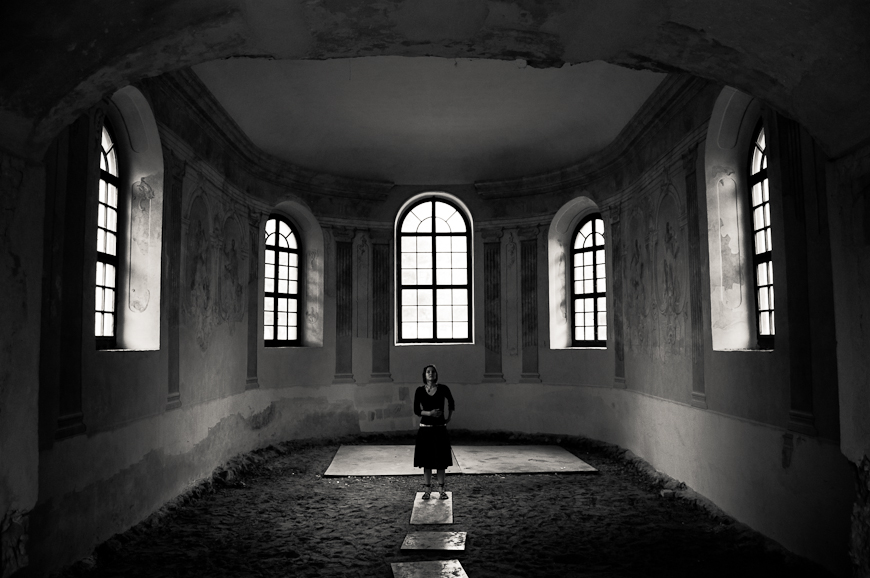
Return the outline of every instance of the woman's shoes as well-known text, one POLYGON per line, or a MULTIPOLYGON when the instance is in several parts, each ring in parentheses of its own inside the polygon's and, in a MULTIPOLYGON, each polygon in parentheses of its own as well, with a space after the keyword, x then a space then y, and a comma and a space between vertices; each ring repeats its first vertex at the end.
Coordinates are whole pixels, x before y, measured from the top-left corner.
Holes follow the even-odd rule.
POLYGON ((450 499, 446 492, 444 488, 444 485, 440 485, 439 499, 444 500, 450 499))
POLYGON ((423 494, 422 497, 423 500, 427 500, 430 499, 431 493, 431 486, 426 486, 425 485, 426 489, 423 494))

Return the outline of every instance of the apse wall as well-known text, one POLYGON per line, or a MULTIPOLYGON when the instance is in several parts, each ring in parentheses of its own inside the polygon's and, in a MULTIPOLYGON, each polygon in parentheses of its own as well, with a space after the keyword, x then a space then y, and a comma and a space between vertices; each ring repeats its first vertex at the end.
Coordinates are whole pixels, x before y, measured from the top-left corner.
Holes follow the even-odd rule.
MULTIPOLYGON (((708 498, 734 517, 841 575, 848 574, 849 511, 854 500, 853 473, 838 447, 837 380, 810 383, 814 429, 790 430, 795 394, 807 393, 797 376, 790 326, 797 314, 783 317, 775 350, 715 351, 712 342, 706 170, 709 122, 722 87, 676 75, 665 82, 611 147, 560 172, 512 181, 441 187, 396 186, 314 174, 283 164, 255 149, 190 73, 176 73, 141 82, 159 129, 165 168, 160 352, 103 352, 83 357, 81 392, 40 389, 40 440, 38 497, 30 515, 30 561, 37 572, 47 572, 87 555, 97 544, 138 522, 235 455, 284 440, 415 429, 411 402, 423 365, 433 362, 457 399, 456 428, 585 436, 623 446, 708 498), (404 201, 431 189, 452 196, 467 206, 474 220, 474 343, 458 345, 396 345, 392 322, 385 334, 378 319, 395 317, 394 305, 375 290, 387 265, 386 285, 393 287, 394 221, 404 201), (555 337, 550 327, 566 315, 564 294, 552 289, 568 249, 550 227, 565 206, 600 210, 606 223, 608 314, 612 337, 604 349, 575 348, 555 337), (297 224, 304 243, 306 340, 297 347, 265 348, 262 339, 262 245, 264 221, 275 212, 297 224), (84 430, 60 437, 51 430, 58 399, 79 394, 84 430), (98 357, 115 356, 110 372, 98 357)), ((812 270, 792 260, 776 264, 779 270, 810 275, 812 270)), ((778 222, 790 224, 786 203, 778 222)), ((80 278, 86 300, 90 279, 80 278)), ((777 295, 788 310, 789 294, 777 295)))

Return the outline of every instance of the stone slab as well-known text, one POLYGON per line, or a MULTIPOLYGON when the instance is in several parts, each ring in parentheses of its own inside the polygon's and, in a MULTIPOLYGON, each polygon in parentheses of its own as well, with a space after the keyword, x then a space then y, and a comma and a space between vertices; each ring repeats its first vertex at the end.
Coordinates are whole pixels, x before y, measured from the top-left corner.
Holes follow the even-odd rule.
MULTIPOLYGON (((342 445, 336 453, 330 465, 324 473, 323 477, 350 476, 393 476, 416 475, 422 476, 422 469, 413 467, 414 445, 342 445)), ((460 473, 460 469, 456 464, 458 463, 454 454, 454 465, 446 470, 446 474, 453 474, 460 473)))
POLYGON ((441 561, 427 561, 396 563, 390 563, 394 578, 438 578, 442 577, 459 578, 469 578, 458 560, 443 560, 441 561))
MULTIPOLYGON (((453 465, 445 471, 449 474, 561 473, 593 473, 598 471, 560 446, 544 445, 511 445, 507 446, 453 446, 453 465)), ((422 469, 413 467, 414 445, 342 445, 336 453, 323 477, 348 476, 389 476, 422 475, 422 469)))
POLYGON ((417 492, 415 498, 411 515, 410 523, 414 525, 437 524, 453 524, 453 507, 452 492, 447 491, 448 499, 444 500, 440 499, 440 494, 436 491, 432 491, 429 500, 422 500, 423 492, 417 492))
POLYGON ((467 532, 415 532, 407 534, 401 546, 401 550, 438 550, 465 551, 467 532))
POLYGON ((548 445, 511 445, 507 446, 453 446, 454 455, 463 474, 502 474, 525 473, 595 473, 596 469, 560 446, 548 445))

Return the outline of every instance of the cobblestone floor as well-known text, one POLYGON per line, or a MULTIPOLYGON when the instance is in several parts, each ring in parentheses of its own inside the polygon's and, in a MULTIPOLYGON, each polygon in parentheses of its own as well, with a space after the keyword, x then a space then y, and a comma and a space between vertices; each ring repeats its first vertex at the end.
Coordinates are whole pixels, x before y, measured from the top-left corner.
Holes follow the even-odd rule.
MULTIPOLYGON (((696 501, 672 480, 657 479, 613 448, 580 440, 559 440, 562 446, 600 470, 600 474, 537 475, 448 475, 447 487, 454 492, 454 526, 411 526, 409 522, 414 493, 421 489, 422 477, 322 478, 340 444, 334 443, 290 443, 238 458, 209 482, 173 502, 140 525, 100 546, 92 557, 65 570, 62 578, 143 577, 391 577, 390 562, 459 558, 469 577, 721 577, 830 576, 817 566, 787 553, 767 539, 696 501), (467 531, 466 552, 448 554, 400 551, 402 540, 409 531, 440 530, 467 531)), ((502 438, 454 434, 453 444, 556 443, 556 438, 502 438)), ((412 437, 342 439, 341 443, 413 443, 412 437)))

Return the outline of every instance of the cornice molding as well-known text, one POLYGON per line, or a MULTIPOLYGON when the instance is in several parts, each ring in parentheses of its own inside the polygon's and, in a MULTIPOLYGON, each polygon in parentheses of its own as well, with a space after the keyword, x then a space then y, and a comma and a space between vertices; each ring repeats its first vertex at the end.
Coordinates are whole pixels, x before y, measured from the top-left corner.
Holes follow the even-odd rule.
POLYGON ((710 85, 709 81, 688 74, 669 74, 640 108, 615 139, 607 147, 575 164, 545 173, 515 179, 480 181, 475 183, 475 188, 482 199, 496 199, 570 191, 585 187, 591 183, 624 170, 632 161, 631 149, 642 147, 668 122, 683 110, 683 106, 710 85))
POLYGON ((150 80, 182 100, 196 117, 196 123, 204 128, 210 128, 211 136, 237 155, 239 162, 247 165, 250 175, 263 181, 300 192, 318 195, 368 199, 378 201, 385 200, 394 186, 392 182, 348 178, 311 171, 282 160, 263 151, 253 143, 192 70, 188 68, 165 74, 150 80))

